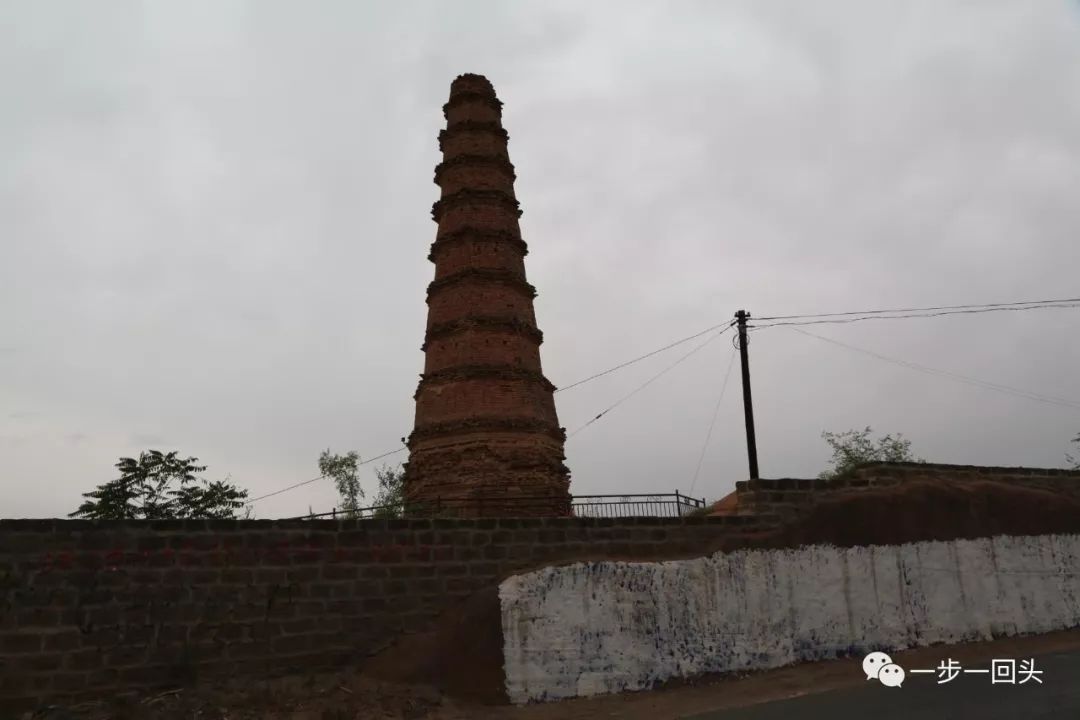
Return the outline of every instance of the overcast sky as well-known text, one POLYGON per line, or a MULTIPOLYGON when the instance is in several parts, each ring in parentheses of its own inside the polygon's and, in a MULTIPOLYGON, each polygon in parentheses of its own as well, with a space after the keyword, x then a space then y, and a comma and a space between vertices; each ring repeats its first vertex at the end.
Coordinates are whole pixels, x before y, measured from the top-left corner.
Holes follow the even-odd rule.
MULTIPOLYGON (((908 1, 584 2, 47 2, 6 0, 0 11, 0 517, 64 516, 96 485, 115 477, 116 459, 153 447, 194 455, 256 496, 318 475, 316 457, 326 447, 370 457, 397 447, 412 426, 425 320, 437 143, 451 80, 463 71, 485 74, 503 101, 537 311, 545 374, 560 387, 720 322, 742 307, 757 316, 1080 296, 1080 4, 1063 0, 908 1)), ((751 356, 761 475, 812 477, 829 461, 821 431, 864 427, 906 434, 918 455, 935 462, 1060 467, 1080 426, 1080 410, 1013 397, 889 363, 781 327, 754 333, 751 356)), ((575 494, 690 490, 733 348, 724 336, 567 442, 575 494)), ((1080 309, 1049 310, 811 326, 805 330, 892 358, 1080 402, 1080 309)), ((692 493, 715 499, 747 475, 737 364, 692 493)), ((688 344, 556 396, 561 423, 571 432, 694 347, 688 344)), ((257 503, 257 517, 290 516, 335 504, 329 480, 257 503)))

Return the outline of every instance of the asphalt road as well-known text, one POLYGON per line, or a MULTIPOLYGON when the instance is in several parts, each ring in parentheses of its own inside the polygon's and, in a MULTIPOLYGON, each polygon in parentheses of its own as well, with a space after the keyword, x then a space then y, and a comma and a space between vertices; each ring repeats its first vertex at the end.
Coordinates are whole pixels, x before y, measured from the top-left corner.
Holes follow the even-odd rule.
MULTIPOLYGON (((850 718, 865 718, 872 720, 1073 720, 1080 718, 1080 650, 1035 656, 1034 668, 1043 671, 1041 685, 1031 681, 1022 685, 992 684, 989 674, 961 674, 949 683, 939 684, 937 674, 909 674, 901 688, 886 687, 872 679, 857 687, 840 689, 741 708, 716 711, 685 717, 684 720, 844 720, 850 718)), ((990 668, 989 660, 971 668, 990 668)), ((943 649, 941 660, 948 658, 948 651, 943 649)))

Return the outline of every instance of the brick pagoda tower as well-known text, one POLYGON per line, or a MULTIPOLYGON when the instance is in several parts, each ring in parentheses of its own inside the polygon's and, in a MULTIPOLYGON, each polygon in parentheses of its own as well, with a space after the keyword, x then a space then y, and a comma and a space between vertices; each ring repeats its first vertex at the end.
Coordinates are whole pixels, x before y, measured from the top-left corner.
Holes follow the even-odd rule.
POLYGON ((521 237, 518 219, 522 215, 512 187, 516 176, 507 151, 508 136, 501 123, 501 106, 489 81, 480 75, 464 74, 452 81, 449 100, 443 107, 448 126, 438 136, 444 161, 435 168, 435 182, 442 192, 431 213, 439 228, 428 259, 435 263, 435 278, 427 290, 428 316, 425 343, 425 366, 416 394, 415 428, 407 443, 410 453, 405 469, 405 496, 409 503, 437 504, 446 512, 476 516, 555 516, 569 513, 569 472, 564 462, 565 431, 559 425, 553 398, 554 387, 542 374, 539 349, 543 337, 536 323, 533 305, 536 289, 526 281, 524 259, 527 249, 521 237))

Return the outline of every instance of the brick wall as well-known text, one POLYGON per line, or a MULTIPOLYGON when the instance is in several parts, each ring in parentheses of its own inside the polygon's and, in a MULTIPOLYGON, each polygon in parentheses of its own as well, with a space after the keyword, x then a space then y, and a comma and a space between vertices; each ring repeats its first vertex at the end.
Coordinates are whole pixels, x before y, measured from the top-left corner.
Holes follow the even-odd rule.
POLYGON ((1080 498, 1080 470, 992 467, 922 463, 872 463, 857 467, 848 477, 828 481, 817 479, 762 479, 737 482, 736 486, 739 510, 770 513, 782 518, 792 516, 807 508, 811 503, 836 491, 849 491, 853 489, 889 486, 918 481, 1000 482, 1053 491, 1080 498))
MULTIPOLYGON (((535 327, 536 320, 533 308, 532 298, 519 287, 511 285, 501 285, 480 281, 463 281, 442 290, 438 303, 432 303, 428 314, 428 327, 457 320, 468 315, 473 311, 481 309, 490 316, 506 318, 508 320, 518 319, 535 327)), ((490 267, 475 262, 473 257, 469 257, 467 266, 463 261, 461 270, 479 266, 483 268, 490 267)), ((519 258, 515 264, 512 259, 504 262, 508 265, 524 266, 519 258)), ((442 271, 443 263, 440 258, 439 274, 446 275, 451 273, 442 271)))
POLYGON ((552 519, 100 522, 65 520, 0 520, 0 719, 48 700, 100 699, 112 695, 222 675, 269 674, 348 665, 382 649, 401 633, 426 629, 439 614, 480 588, 492 586, 516 571, 580 559, 661 559, 706 554, 759 529, 765 518, 552 519))

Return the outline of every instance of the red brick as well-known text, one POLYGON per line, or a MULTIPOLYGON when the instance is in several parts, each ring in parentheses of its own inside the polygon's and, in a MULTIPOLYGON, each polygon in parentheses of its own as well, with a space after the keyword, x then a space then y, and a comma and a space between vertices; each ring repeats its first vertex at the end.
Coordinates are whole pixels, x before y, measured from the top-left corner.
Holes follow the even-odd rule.
POLYGON ((459 514, 486 516, 505 514, 563 514, 567 508, 569 473, 563 462, 563 441, 550 384, 542 377, 532 291, 526 281, 512 170, 508 163, 507 136, 500 123, 501 107, 488 84, 480 96, 460 94, 472 81, 465 75, 451 86, 447 128, 439 137, 444 160, 435 173, 443 194, 432 213, 440 225, 432 255, 436 279, 429 289, 428 337, 425 342, 425 375, 416 394, 416 427, 409 441, 410 455, 405 471, 406 495, 412 501, 436 502, 441 499, 470 498, 468 505, 458 507, 459 514), (563 498, 550 504, 513 505, 513 497, 547 495, 563 498), (485 498, 486 508, 476 504, 476 497, 509 498, 505 503, 485 498))

